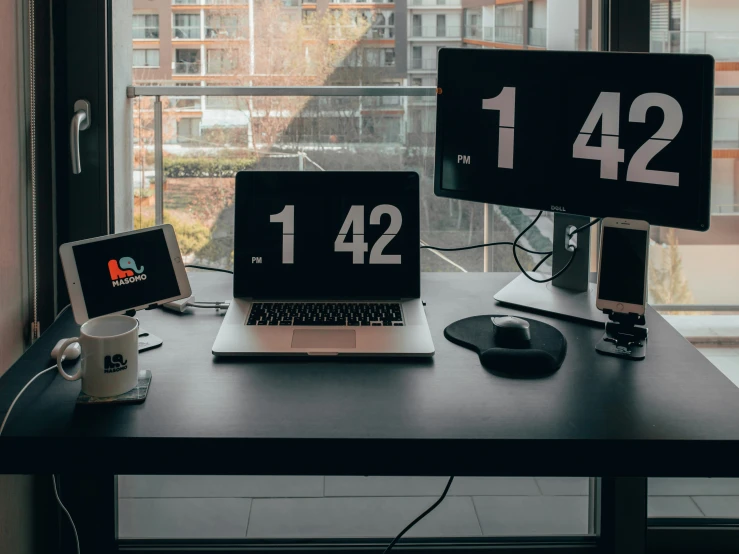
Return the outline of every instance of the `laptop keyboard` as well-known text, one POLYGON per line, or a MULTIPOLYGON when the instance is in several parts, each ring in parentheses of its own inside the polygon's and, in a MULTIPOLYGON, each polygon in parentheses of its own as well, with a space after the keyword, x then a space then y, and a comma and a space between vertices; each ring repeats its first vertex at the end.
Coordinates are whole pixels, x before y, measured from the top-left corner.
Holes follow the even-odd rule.
POLYGON ((399 303, 370 303, 366 302, 352 303, 339 302, 333 303, 303 303, 278 302, 274 303, 253 303, 246 325, 324 326, 404 326, 401 308, 399 303))

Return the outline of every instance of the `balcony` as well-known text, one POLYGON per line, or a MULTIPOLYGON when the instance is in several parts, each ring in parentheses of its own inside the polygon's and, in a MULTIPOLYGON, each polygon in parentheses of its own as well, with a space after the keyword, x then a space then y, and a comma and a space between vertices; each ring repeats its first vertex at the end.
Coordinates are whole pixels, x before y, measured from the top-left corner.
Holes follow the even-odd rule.
POLYGON ((410 5, 411 8, 423 8, 427 7, 430 8, 449 7, 453 8, 461 6, 461 0, 411 0, 410 5))
POLYGON ((159 26, 155 27, 134 27, 132 31, 132 39, 159 39, 159 26))
POLYGON ((172 5, 206 5, 210 6, 227 5, 248 5, 248 0, 172 0, 172 5))
POLYGON ((437 70, 437 62, 436 58, 431 58, 423 59, 415 58, 411 59, 410 68, 412 70, 437 70))
POLYGON ((713 129, 713 145, 714 149, 739 149, 739 119, 733 118, 715 118, 713 129))
POLYGON ((213 40, 218 39, 227 40, 247 38, 248 30, 245 26, 221 26, 215 27, 205 26, 205 38, 213 40))
MULTIPOLYGON (((377 26, 369 28, 361 38, 364 38, 370 40, 391 40, 395 37, 394 26, 377 26)), ((352 25, 343 26, 335 25, 330 27, 329 32, 330 39, 345 39, 356 40, 358 37, 358 30, 356 26, 352 25)))
POLYGON ((464 38, 480 40, 483 38, 483 27, 480 25, 466 25, 464 28, 464 38))
POLYGON ((501 43, 523 45, 523 31, 522 27, 514 26, 496 26, 494 28, 494 36, 493 41, 501 43))
POLYGON ((529 28, 528 40, 528 44, 534 47, 545 48, 547 39, 547 28, 535 28, 531 27, 533 28, 529 28))
POLYGON ((651 31, 650 36, 650 51, 654 53, 679 53, 710 54, 718 61, 739 61, 739 32, 712 32, 692 31, 688 32, 674 31, 651 31))
POLYGON ((180 61, 178 62, 173 62, 172 66, 173 74, 176 75, 201 75, 202 66, 201 62, 190 62, 180 61))
POLYGON ((427 27, 413 27, 411 30, 411 38, 420 39, 418 38, 429 39, 461 39, 462 28, 458 26, 454 27, 447 26, 443 27, 435 26, 437 27, 429 26, 427 27))
POLYGON ((193 39, 197 40, 201 39, 201 29, 199 25, 197 26, 173 26, 173 38, 178 39, 193 39))

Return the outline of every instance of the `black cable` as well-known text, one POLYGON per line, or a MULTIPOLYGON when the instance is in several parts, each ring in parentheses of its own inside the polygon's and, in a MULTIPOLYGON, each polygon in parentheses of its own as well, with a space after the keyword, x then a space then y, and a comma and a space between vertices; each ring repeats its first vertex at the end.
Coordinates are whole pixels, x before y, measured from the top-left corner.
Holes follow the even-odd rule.
POLYGON ((454 479, 454 476, 451 476, 448 481, 446 486, 442 494, 432 506, 431 506, 402 530, 392 541, 385 550, 383 554, 388 554, 403 535, 413 527, 417 523, 434 510, 445 498, 449 490, 454 479))
MULTIPOLYGON (((508 241, 501 241, 499 242, 494 242, 475 245, 460 247, 449 247, 451 248, 438 247, 430 245, 422 245, 420 249, 427 249, 439 251, 460 251, 492 246, 509 245, 511 246, 515 243, 508 241)), ((518 248, 532 254, 544 255, 551 254, 553 252, 543 252, 529 249, 521 245, 517 245, 518 248)))
POLYGON ((572 237, 573 235, 577 234, 586 229, 598 223, 603 219, 601 218, 596 218, 590 222, 572 231, 569 235, 569 237, 572 237))
POLYGON ((231 270, 214 267, 190 264, 186 264, 185 267, 187 268, 191 268, 212 271, 221 272, 231 274, 235 273, 231 270))
MULTIPOLYGON (((516 249, 515 247, 518 242, 529 229, 535 225, 542 215, 543 211, 540 211, 531 223, 518 235, 514 241, 514 247, 512 249, 514 260, 522 274, 530 280, 537 283, 546 283, 552 281, 567 270, 574 260, 578 250, 576 248, 563 268, 555 274, 545 279, 538 279, 531 277, 521 264, 517 256, 516 249)), ((577 229, 571 234, 574 234, 579 231, 577 229)))
POLYGON ((552 255, 554 253, 549 253, 541 259, 534 267, 531 272, 536 272, 540 266, 546 262, 552 255))

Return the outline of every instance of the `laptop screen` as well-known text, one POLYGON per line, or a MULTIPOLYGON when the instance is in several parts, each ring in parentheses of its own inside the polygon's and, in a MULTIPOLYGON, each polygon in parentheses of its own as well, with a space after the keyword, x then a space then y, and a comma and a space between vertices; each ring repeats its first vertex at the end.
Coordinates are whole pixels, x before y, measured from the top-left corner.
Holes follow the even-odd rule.
POLYGON ((413 172, 239 172, 236 178, 234 258, 234 297, 288 299, 367 299, 416 298, 420 296, 419 176, 413 172))

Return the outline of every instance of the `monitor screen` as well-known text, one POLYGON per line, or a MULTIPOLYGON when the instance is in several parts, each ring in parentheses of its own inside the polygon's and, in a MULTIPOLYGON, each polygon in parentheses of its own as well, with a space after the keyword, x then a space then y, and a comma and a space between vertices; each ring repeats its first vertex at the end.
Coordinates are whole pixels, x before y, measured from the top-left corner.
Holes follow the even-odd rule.
POLYGON ((181 295, 163 229, 154 229, 149 231, 73 246, 72 249, 89 318, 119 312, 181 295))
POLYGON ((419 176, 411 172, 239 172, 236 179, 234 251, 234 296, 260 298, 314 298, 416 298, 420 296, 419 176))
POLYGON ((647 252, 647 230, 626 229, 604 226, 603 231, 599 279, 598 297, 604 300, 640 305, 644 305, 644 291, 645 267, 647 252))
POLYGON ((598 217, 606 216, 646 220, 651 224, 698 230, 709 229, 714 59, 706 55, 599 53, 451 49, 440 50, 438 75, 435 191, 436 195, 504 205, 598 217))

